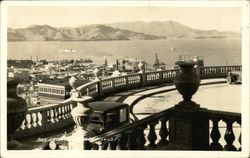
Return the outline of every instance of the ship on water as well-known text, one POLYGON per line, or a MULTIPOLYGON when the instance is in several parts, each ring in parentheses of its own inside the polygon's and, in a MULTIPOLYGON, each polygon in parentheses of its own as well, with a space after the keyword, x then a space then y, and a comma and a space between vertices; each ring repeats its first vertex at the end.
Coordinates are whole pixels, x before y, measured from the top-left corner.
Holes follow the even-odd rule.
POLYGON ((66 48, 68 49, 65 48, 60 50, 59 51, 59 52, 70 53, 75 53, 77 51, 71 48, 66 48))

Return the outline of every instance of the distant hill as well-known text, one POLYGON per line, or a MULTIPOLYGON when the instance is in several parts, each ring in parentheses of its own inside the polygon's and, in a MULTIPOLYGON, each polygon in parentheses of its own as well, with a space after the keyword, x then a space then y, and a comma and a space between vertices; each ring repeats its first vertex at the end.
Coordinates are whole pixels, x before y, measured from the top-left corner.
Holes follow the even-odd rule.
POLYGON ((81 27, 73 28, 55 28, 51 26, 47 25, 34 25, 27 28, 17 29, 8 28, 8 41, 90 41, 113 40, 132 40, 136 39, 143 40, 151 40, 163 38, 161 37, 153 35, 149 35, 132 31, 117 28, 113 28, 108 26, 102 25, 89 25, 81 27))
POLYGON ((199 30, 188 27, 177 22, 172 21, 168 21, 162 22, 163 21, 142 22, 138 21, 136 22, 126 22, 116 23, 101 25, 96 24, 94 25, 87 25, 79 27, 69 28, 57 28, 47 25, 33 25, 29 27, 25 28, 18 29, 8 28, 8 41, 91 41, 114 40, 150 40, 170 38, 233 38, 240 37, 240 33, 230 32, 221 32, 214 30, 199 30))
POLYGON ((241 37, 240 33, 230 32, 221 32, 214 30, 202 30, 194 29, 171 20, 167 21, 160 21, 144 22, 140 21, 134 22, 124 22, 107 24, 107 26, 109 26, 115 28, 125 29, 129 30, 143 33, 152 35, 163 36, 170 38, 230 38, 241 37))

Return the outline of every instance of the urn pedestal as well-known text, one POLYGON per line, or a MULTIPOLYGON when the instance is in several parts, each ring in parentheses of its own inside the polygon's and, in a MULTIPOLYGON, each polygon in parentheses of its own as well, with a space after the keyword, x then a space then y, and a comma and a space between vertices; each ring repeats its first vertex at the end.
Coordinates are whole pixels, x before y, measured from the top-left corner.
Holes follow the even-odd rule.
POLYGON ((145 73, 145 62, 143 61, 138 64, 139 72, 140 73, 145 73))
POLYGON ((183 98, 184 99, 180 102, 172 109, 173 111, 169 117, 169 124, 170 134, 169 136, 170 142, 167 149, 172 150, 207 150, 209 145, 209 122, 208 118, 199 112, 207 110, 204 108, 200 108, 200 106, 191 100, 193 94, 195 94, 199 87, 200 82, 200 78, 195 72, 194 67, 197 63, 193 61, 180 61, 175 63, 180 66, 181 70, 179 74, 174 78, 174 81, 176 88, 183 98))
POLYGON ((95 77, 94 81, 100 81, 99 75, 100 71, 97 67, 96 67, 93 72, 95 77))
POLYGON ((89 107, 88 101, 89 103, 92 99, 93 98, 88 96, 84 96, 80 98, 72 98, 73 100, 77 102, 77 106, 71 111, 71 114, 73 119, 76 124, 76 128, 69 141, 69 145, 70 149, 72 149, 85 150, 89 148, 88 145, 88 143, 86 143, 88 139, 94 136, 94 133, 87 128, 89 124, 91 121, 91 116, 93 112, 93 109, 89 107))
POLYGON ((13 136, 15 132, 21 125, 25 117, 25 116, 27 109, 27 105, 26 101, 22 98, 17 96, 16 88, 20 81, 18 78, 13 78, 15 79, 8 79, 7 82, 7 149, 17 149, 22 145, 13 139, 13 136))

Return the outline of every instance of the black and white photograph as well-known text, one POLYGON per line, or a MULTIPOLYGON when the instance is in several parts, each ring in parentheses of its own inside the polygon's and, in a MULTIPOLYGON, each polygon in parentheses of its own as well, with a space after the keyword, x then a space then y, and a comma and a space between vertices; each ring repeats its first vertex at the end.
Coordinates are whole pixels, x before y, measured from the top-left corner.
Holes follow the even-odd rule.
POLYGON ((67 1, 25 1, 21 2, 5 1, 1 3, 1 156, 6 157, 47 157, 81 157, 157 157, 249 157, 249 5, 249 1, 235 1, 190 1, 186 3, 179 1, 77 1, 73 2, 67 1))

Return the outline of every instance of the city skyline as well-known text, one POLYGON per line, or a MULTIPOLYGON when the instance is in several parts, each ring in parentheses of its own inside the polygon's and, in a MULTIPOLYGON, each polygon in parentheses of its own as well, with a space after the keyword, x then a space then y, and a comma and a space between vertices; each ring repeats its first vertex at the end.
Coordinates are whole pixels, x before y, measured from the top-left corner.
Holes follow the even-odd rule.
POLYGON ((228 31, 234 31, 239 32, 241 29, 241 8, 229 8, 195 7, 110 7, 76 6, 64 7, 66 6, 9 6, 8 9, 8 27, 15 28, 24 28, 33 25, 50 25, 56 27, 75 27, 83 25, 96 24, 103 24, 121 22, 143 21, 147 22, 154 21, 165 21, 172 20, 195 29, 209 30, 228 31))

